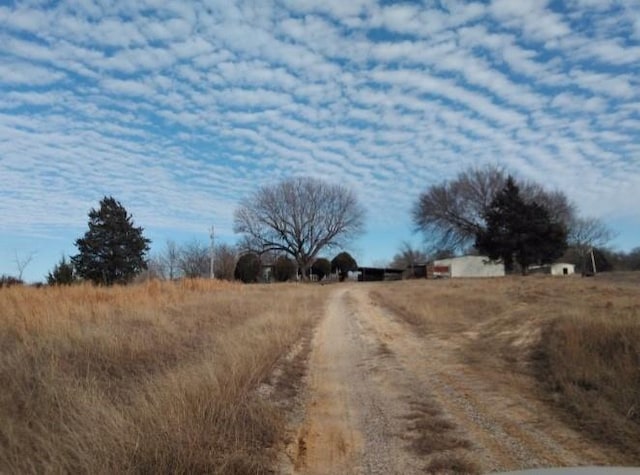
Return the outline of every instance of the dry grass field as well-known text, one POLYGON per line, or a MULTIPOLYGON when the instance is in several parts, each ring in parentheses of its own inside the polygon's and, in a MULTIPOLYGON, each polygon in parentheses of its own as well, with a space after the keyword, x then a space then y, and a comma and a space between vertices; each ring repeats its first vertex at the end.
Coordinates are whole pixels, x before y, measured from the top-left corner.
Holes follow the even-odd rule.
POLYGON ((640 465, 640 326, 640 275, 631 274, 603 274, 595 278, 535 276, 488 280, 419 281, 382 286, 371 291, 375 301, 409 323, 426 341, 434 337, 464 364, 465 375, 476 375, 504 393, 518 391, 532 394, 554 409, 556 416, 578 432, 601 444, 615 448, 623 454, 618 463, 640 465))
POLYGON ((557 465, 640 465, 640 274, 614 274, 587 279, 537 276, 496 279, 350 283, 331 285, 244 285, 206 281, 152 282, 126 287, 10 288, 0 292, 0 473, 329 473, 332 469, 368 473, 478 472, 557 465), (273 400, 279 389, 286 404, 273 400))
POLYGON ((82 286, 63 288, 36 288, 14 287, 0 291, 0 473, 266 473, 273 462, 275 443, 283 427, 283 416, 256 394, 255 387, 268 376, 277 360, 309 329, 324 305, 320 288, 289 285, 249 286, 201 281, 187 281, 180 283, 151 282, 128 287, 101 288, 82 286))

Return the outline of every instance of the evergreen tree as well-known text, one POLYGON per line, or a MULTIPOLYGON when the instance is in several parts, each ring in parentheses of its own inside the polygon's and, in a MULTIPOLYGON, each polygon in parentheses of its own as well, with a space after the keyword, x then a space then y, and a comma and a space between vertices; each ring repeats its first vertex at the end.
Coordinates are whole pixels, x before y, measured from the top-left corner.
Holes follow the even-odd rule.
POLYGON ((60 262, 54 266, 54 268, 48 273, 47 278, 47 283, 50 285, 70 285, 76 281, 76 277, 74 273, 73 263, 67 261, 65 256, 63 256, 60 262))
POLYGON ((478 231, 476 235, 476 247, 480 252, 485 253, 492 259, 501 259, 507 271, 512 271, 515 263, 519 264, 522 274, 526 274, 528 267, 533 264, 546 264, 552 262, 561 256, 567 247, 567 233, 565 228, 562 224, 553 222, 547 209, 535 202, 526 203, 520 195, 519 189, 512 177, 509 177, 504 187, 494 198, 484 216, 487 224, 486 229, 478 231))
POLYGON ((112 197, 105 197, 101 200, 99 210, 91 209, 89 215, 88 230, 83 237, 76 240, 75 244, 78 249, 79 253, 71 258, 78 275, 95 283, 107 285, 128 283, 140 272, 146 268, 145 254, 148 253, 150 240, 143 236, 143 228, 134 226, 131 216, 121 204, 112 197))

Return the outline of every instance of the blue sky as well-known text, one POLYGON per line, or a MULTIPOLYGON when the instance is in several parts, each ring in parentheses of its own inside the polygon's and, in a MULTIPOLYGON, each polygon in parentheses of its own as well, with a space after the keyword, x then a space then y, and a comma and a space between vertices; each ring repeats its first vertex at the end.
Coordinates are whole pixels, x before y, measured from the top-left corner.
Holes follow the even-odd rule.
POLYGON ((379 2, 372 0, 107 1, 80 0, 52 2, 29 0, 17 3, 0 3, 0 273, 16 274, 15 260, 34 255, 23 276, 30 281, 41 280, 62 254, 74 254, 73 241, 85 232, 88 212, 105 195, 112 195, 124 204, 160 251, 167 239, 206 241, 212 223, 221 241, 235 243, 231 218, 238 201, 258 187, 292 175, 311 175, 352 186, 367 209, 367 233, 349 248, 363 265, 389 260, 403 241, 421 242, 413 232, 409 213, 420 192, 470 166, 498 163, 520 176, 566 192, 585 215, 600 217, 618 234, 612 244, 625 251, 640 244, 640 3, 636 0, 534 0, 379 2))

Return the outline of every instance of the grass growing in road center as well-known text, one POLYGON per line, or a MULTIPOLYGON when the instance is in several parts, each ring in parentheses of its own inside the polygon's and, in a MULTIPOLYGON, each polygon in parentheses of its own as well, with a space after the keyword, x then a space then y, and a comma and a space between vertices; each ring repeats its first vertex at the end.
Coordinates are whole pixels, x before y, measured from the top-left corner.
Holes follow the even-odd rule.
POLYGON ((372 287, 372 294, 376 301, 390 309, 426 338, 433 334, 440 339, 454 341, 461 360, 497 381, 506 380, 513 372, 534 377, 538 382, 533 389, 543 398, 559 409, 565 420, 584 434, 618 448, 630 463, 640 464, 640 355, 640 272, 599 275, 595 278, 536 276, 493 279, 468 279, 433 281, 420 280, 372 287))

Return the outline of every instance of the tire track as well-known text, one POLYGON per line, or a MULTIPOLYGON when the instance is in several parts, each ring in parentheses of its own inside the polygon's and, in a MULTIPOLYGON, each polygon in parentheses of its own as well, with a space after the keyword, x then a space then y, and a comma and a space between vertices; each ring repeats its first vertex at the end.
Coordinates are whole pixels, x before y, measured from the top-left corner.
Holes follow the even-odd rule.
POLYGON ((607 465, 613 460, 608 453, 554 419, 541 403, 507 386, 494 387, 489 378, 466 365, 460 357, 460 342, 448 335, 446 339, 436 334, 419 335, 390 311, 373 303, 368 293, 370 286, 356 285, 339 286, 331 296, 326 315, 315 330, 309 361, 303 423, 291 429, 293 441, 288 450, 291 463, 281 471, 292 474, 397 474, 434 473, 474 473, 554 466, 607 465))
POLYGON ((498 387, 490 383, 495 379, 473 370, 462 362, 460 348, 463 343, 450 335, 442 338, 438 334, 416 335, 406 323, 395 317, 392 311, 373 304, 365 288, 361 288, 353 293, 362 314, 368 315, 367 321, 396 355, 406 371, 413 375, 417 385, 425 391, 429 391, 447 413, 474 443, 473 457, 480 465, 483 472, 513 470, 529 468, 589 465, 606 465, 617 462, 616 455, 594 444, 560 422, 540 402, 505 385, 498 387))

